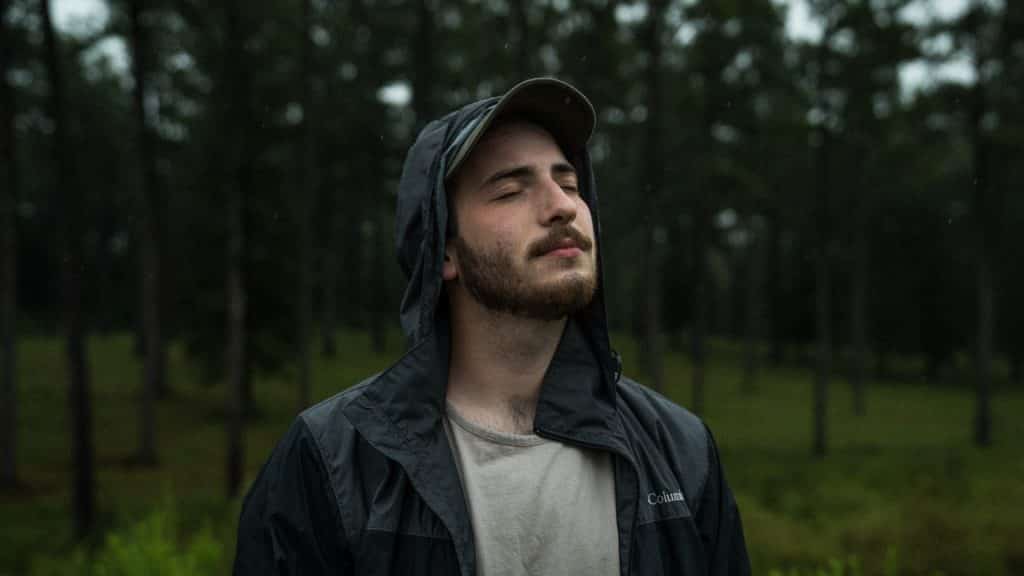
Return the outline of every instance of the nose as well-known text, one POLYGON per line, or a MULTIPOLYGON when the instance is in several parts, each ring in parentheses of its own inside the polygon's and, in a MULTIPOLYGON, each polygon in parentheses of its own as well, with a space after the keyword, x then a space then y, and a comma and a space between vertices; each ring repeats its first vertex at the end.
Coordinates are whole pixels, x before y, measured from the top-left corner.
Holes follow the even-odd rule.
POLYGON ((566 224, 572 222, 577 216, 576 192, 567 192, 558 182, 550 178, 545 181, 544 191, 543 223, 547 225, 560 224, 566 224))

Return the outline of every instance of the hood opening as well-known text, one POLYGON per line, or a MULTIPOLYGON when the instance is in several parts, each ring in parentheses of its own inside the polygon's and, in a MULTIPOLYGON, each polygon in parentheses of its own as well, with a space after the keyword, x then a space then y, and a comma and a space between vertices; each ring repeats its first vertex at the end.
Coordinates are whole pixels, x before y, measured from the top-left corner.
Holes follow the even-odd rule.
MULTIPOLYGON (((423 128, 406 156, 400 181, 395 222, 396 253, 407 282, 400 308, 401 325, 410 349, 434 333, 441 315, 447 320, 448 306, 441 274, 445 248, 449 230, 446 179, 449 174, 448 165, 461 153, 465 154, 465 145, 469 138, 478 139, 498 115, 495 111, 502 99, 493 97, 469 104, 427 125, 423 128)), ((620 363, 610 346, 604 300, 603 255, 598 200, 590 158, 584 143, 577 152, 565 155, 577 170, 581 194, 592 213, 595 245, 597 249, 596 288, 592 301, 571 319, 579 324, 609 379, 614 384, 620 370, 620 363)))

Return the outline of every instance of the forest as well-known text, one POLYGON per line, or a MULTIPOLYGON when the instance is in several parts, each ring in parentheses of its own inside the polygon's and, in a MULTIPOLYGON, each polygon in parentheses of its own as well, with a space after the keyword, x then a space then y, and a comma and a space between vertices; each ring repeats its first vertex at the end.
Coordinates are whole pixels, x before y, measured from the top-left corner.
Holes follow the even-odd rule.
POLYGON ((625 372, 703 417, 714 431, 741 510, 755 575, 1024 574, 1024 420, 1024 169, 1024 3, 1007 0, 240 0, 92 0, 86 17, 59 18, 71 0, 0 0, 0 517, 0 574, 222 574, 230 570, 240 500, 278 438, 300 411, 389 365, 405 348, 397 316, 405 281, 394 257, 394 208, 403 157, 423 124, 451 110, 535 76, 555 76, 581 88, 598 110, 597 130, 590 144, 601 202, 605 288, 614 346, 623 354, 625 372))

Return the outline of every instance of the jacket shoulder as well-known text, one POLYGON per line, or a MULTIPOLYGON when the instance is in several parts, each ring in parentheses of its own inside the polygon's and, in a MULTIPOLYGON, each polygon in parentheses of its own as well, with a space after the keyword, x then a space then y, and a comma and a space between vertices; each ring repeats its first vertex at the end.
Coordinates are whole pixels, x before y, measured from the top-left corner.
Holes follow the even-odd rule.
POLYGON ((631 379, 624 376, 618 381, 618 395, 620 407, 647 424, 655 424, 667 426, 677 439, 705 447, 708 441, 708 433, 704 422, 690 411, 674 402, 658 392, 631 379))
POLYGON ((642 441, 647 447, 656 449, 683 479, 685 495, 692 501, 696 501, 705 488, 712 465, 712 442, 709 431, 703 421, 693 413, 657 392, 623 375, 619 380, 617 387, 617 400, 627 433, 636 441, 642 441))
MULTIPOLYGON (((344 572, 349 561, 348 552, 350 514, 340 505, 337 458, 332 458, 334 441, 347 438, 350 443, 355 435, 341 413, 332 414, 335 408, 344 404, 345 392, 310 408, 297 417, 275 447, 252 484, 243 502, 238 524, 234 574, 328 573, 344 572), (335 419, 328 424, 327 417, 335 419)), ((358 391, 345 391, 354 395, 358 391)))
POLYGON ((319 441, 332 434, 344 434, 347 430, 351 432, 352 428, 344 411, 347 406, 363 395, 367 388, 380 374, 375 374, 344 390, 315 404, 301 412, 298 417, 308 428, 311 434, 319 441))

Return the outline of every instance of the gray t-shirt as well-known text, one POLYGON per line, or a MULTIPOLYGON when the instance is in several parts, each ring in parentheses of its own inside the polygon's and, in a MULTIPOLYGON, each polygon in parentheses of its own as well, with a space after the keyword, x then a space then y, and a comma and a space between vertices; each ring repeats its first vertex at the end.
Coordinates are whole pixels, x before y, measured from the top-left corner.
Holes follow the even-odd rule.
POLYGON ((445 424, 462 480, 474 536, 478 576, 564 575, 597 576, 619 574, 618 538, 612 462, 609 453, 584 449, 531 435, 508 434, 486 429, 462 417, 449 406, 445 424))

